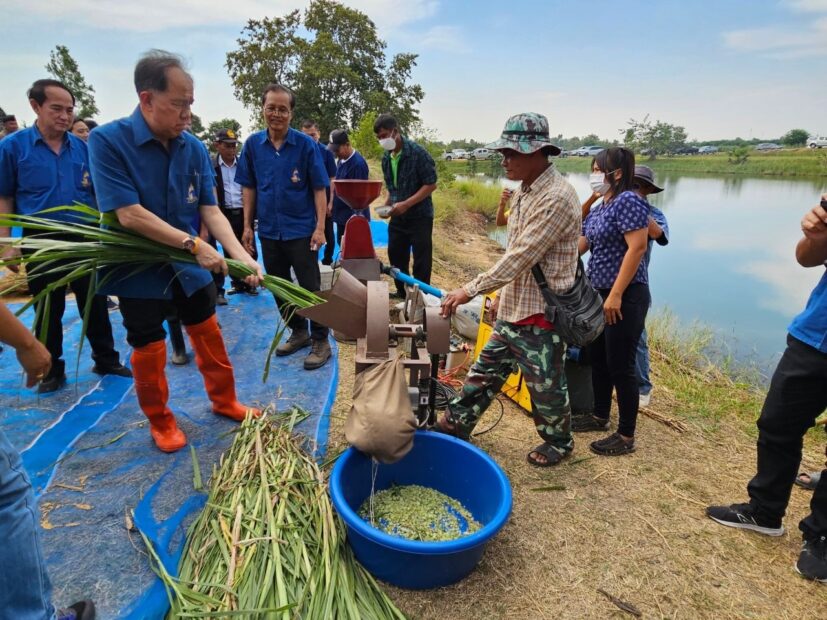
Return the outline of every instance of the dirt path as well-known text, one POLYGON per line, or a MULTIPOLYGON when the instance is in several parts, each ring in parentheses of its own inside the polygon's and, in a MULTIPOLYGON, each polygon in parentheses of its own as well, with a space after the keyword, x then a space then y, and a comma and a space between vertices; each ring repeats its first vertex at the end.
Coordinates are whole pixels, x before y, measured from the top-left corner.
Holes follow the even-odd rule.
MULTIPOLYGON (((731 385, 684 385, 693 379, 677 375, 661 360, 653 359, 655 389, 651 410, 686 424, 684 433, 644 415, 640 419, 636 454, 613 459, 593 457, 586 446, 598 433, 577 435, 574 457, 567 464, 552 470, 533 469, 524 462, 527 451, 538 442, 530 419, 515 405, 506 400, 504 418, 494 430, 474 441, 496 459, 510 477, 515 498, 511 520, 490 545, 479 568, 460 584, 437 590, 417 592, 388 588, 392 597, 412 618, 466 620, 497 618, 584 618, 631 617, 597 591, 601 589, 639 609, 645 618, 827 618, 827 587, 800 579, 791 568, 801 547, 797 523, 806 513, 810 494, 795 488, 785 523, 789 533, 776 539, 720 527, 703 516, 707 503, 745 501, 745 485, 755 469, 754 424, 759 398, 733 392, 731 385), (714 411, 743 408, 753 413, 715 417, 714 411), (551 486, 565 487, 554 491, 536 491, 551 486)), ((485 238, 481 222, 472 218, 435 232, 435 284, 443 288, 455 287, 496 259, 502 251, 485 238)), ((349 409, 353 374, 353 345, 340 345, 340 383, 330 435, 331 447, 343 446, 342 423, 349 409)), ((806 451, 805 464, 812 468, 823 462, 823 435, 813 434, 806 451)), ((495 404, 479 425, 486 428, 500 411, 495 404)))

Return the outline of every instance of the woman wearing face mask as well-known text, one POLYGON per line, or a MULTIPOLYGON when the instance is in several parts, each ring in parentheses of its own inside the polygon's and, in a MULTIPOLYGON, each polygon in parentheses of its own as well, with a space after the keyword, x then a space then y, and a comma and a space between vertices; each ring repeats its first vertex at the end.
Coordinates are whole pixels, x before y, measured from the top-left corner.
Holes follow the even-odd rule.
POLYGON ((635 450, 634 436, 639 404, 639 395, 635 365, 637 344, 642 332, 649 303, 648 273, 643 258, 646 248, 649 213, 648 204, 633 191, 635 162, 633 152, 624 148, 610 148, 599 153, 593 160, 590 181, 593 191, 602 197, 602 203, 592 208, 584 221, 580 247, 581 254, 589 250, 588 274, 592 284, 600 293, 604 301, 605 331, 589 348, 589 356, 592 361, 592 382, 594 394, 594 415, 579 424, 578 430, 608 430, 613 389, 616 392, 619 414, 618 431, 590 444, 591 450, 599 455, 614 456, 631 453, 635 450))
POLYGON ((86 123, 83 119, 76 118, 73 122, 71 126, 71 133, 85 142, 89 140, 88 139, 90 129, 86 123))

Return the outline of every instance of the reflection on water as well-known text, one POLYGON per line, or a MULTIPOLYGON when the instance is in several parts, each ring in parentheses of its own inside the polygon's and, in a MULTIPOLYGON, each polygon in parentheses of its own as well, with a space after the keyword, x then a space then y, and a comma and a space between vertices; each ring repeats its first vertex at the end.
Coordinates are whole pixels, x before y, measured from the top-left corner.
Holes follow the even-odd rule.
MULTIPOLYGON (((803 269, 795 260, 794 249, 801 235, 800 219, 827 189, 827 179, 800 180, 663 174, 656 178, 665 191, 652 197, 650 201, 665 212, 670 226, 670 244, 665 247, 656 246, 650 267, 650 276, 654 311, 668 306, 686 326, 696 321, 710 326, 721 335, 737 359, 753 362, 766 371, 771 370, 785 346, 786 329, 792 317, 802 310, 811 291, 823 273, 823 268, 803 269)), ((583 200, 590 194, 587 174, 569 173, 567 177, 583 200)), ((504 243, 503 230, 491 235, 504 243)))

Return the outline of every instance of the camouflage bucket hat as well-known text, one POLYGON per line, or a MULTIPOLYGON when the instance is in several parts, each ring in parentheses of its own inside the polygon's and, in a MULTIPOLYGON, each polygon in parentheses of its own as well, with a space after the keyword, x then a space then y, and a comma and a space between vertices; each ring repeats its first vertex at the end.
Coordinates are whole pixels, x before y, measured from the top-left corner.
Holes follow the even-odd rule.
POLYGON ((511 149, 524 154, 530 154, 547 147, 550 155, 560 155, 561 149, 551 143, 549 136, 549 125, 546 117, 536 113, 521 113, 509 118, 499 140, 487 145, 486 148, 494 150, 511 149))

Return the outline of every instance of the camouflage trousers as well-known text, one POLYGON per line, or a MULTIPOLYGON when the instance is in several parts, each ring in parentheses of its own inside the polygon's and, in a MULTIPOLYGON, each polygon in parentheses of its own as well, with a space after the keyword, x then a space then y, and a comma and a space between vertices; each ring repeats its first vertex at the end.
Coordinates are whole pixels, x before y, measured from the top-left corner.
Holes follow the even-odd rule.
POLYGON ((523 326, 497 320, 492 334, 469 371, 461 391, 448 405, 448 420, 459 425, 463 431, 470 433, 492 401, 500 391, 507 378, 519 367, 531 397, 533 419, 538 433, 542 439, 563 454, 570 452, 573 448, 573 439, 570 427, 570 408, 564 367, 565 345, 554 331, 532 326, 523 326))

